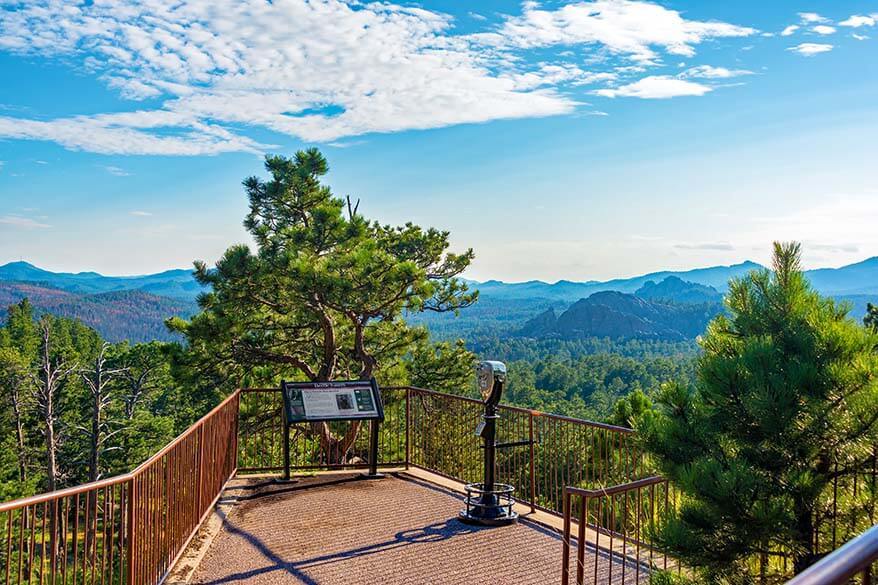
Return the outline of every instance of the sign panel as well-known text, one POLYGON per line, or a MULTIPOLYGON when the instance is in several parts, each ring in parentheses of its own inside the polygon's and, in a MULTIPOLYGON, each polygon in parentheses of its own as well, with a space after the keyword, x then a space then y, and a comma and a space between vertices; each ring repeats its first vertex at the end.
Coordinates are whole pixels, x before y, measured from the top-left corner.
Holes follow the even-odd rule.
POLYGON ((352 419, 383 420, 383 407, 377 383, 373 379, 369 381, 343 381, 314 383, 282 382, 282 390, 287 423, 313 421, 348 420, 352 419))

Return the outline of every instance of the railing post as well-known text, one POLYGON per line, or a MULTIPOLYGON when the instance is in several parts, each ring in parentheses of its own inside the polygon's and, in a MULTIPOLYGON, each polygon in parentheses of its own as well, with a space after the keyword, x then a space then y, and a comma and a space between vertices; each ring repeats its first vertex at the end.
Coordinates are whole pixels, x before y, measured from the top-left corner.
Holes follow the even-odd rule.
POLYGON ((411 461, 411 408, 410 404, 411 388, 406 386, 405 401, 405 427, 406 431, 405 442, 405 468, 407 471, 410 467, 411 461))
POLYGON ((135 527, 136 517, 135 511, 137 499, 137 495, 135 485, 136 483, 134 476, 127 482, 128 497, 127 498, 127 513, 126 547, 127 557, 126 562, 127 566, 126 577, 126 581, 127 585, 134 585, 135 583, 136 550, 135 543, 135 537, 136 531, 135 527))
POLYGON ((196 498, 197 516, 200 516, 203 512, 202 505, 204 468, 204 441, 203 424, 199 424, 196 434, 198 445, 196 468, 196 481, 197 487, 196 498))
POLYGON ((571 524, 571 496, 565 485, 563 496, 563 522, 562 551, 562 585, 568 585, 569 581, 570 544, 571 524))
POLYGON ((233 474, 237 474, 238 464, 238 444, 239 426, 240 410, 241 392, 239 388, 235 401, 233 432, 232 443, 233 441, 233 455, 234 459, 233 468, 234 469, 233 474))
POLYGON ((533 411, 529 411, 529 440, 530 460, 529 465, 530 487, 530 502, 531 512, 535 512, 536 489, 535 466, 535 455, 534 432, 534 416, 533 411))

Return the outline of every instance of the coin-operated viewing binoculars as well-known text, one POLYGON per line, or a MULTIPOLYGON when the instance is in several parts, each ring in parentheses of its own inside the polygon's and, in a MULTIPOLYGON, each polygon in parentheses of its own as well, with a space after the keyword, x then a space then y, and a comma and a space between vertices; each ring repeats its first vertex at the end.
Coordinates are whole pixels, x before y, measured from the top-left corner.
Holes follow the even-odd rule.
POLYGON ((499 417, 499 404, 506 379, 506 365, 498 361, 483 361, 477 367, 477 382, 484 404, 483 420, 476 429, 476 435, 482 437, 484 453, 484 479, 482 483, 467 484, 466 489, 466 509, 460 512, 459 516, 462 521, 471 524, 496 526, 514 523, 519 515, 513 511, 514 489, 511 485, 495 483, 496 466, 495 461, 496 448, 508 445, 497 445, 496 440, 496 424, 499 417))

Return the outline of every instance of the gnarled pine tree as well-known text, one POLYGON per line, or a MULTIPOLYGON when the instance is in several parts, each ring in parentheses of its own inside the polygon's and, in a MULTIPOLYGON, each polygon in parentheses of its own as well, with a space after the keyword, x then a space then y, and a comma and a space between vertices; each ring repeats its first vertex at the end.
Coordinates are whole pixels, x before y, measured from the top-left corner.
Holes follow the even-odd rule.
MULTIPOLYGON (((328 172, 327 162, 317 148, 299 152, 292 158, 273 156, 266 157, 267 182, 253 176, 243 182, 251 207, 244 223, 258 245, 255 254, 245 245, 231 246, 213 270, 202 262, 196 262, 196 279, 213 290, 199 297, 202 312, 190 321, 172 320, 168 325, 186 335, 191 350, 215 370, 238 371, 254 368, 271 371, 269 376, 321 381, 337 379, 370 379, 382 364, 394 363, 425 335, 425 330, 409 327, 403 319, 404 312, 454 311, 472 304, 477 297, 457 277, 474 258, 471 250, 458 254, 448 253, 448 233, 407 224, 398 228, 366 220, 351 201, 336 197, 319 179, 328 172)), ((341 439, 334 436, 325 422, 312 425, 328 463, 342 462, 355 440, 359 425, 354 421, 341 439)))
MULTIPOLYGON (((663 472, 683 494, 680 508, 662 528, 657 539, 674 555, 714 582, 744 583, 774 581, 806 567, 831 546, 837 519, 846 514, 846 521, 837 523, 839 542, 868 522, 868 509, 857 509, 855 501, 841 501, 835 506, 834 484, 857 486, 853 477, 872 461, 878 430, 878 334, 863 327, 847 315, 847 309, 812 291, 801 270, 799 244, 775 244, 773 271, 761 271, 732 282, 726 301, 729 315, 714 319, 700 343, 704 351, 698 363, 695 389, 672 383, 663 388, 656 411, 645 413, 637 425, 647 450, 655 454, 663 472)), ((860 477, 859 494, 875 488, 860 477)))

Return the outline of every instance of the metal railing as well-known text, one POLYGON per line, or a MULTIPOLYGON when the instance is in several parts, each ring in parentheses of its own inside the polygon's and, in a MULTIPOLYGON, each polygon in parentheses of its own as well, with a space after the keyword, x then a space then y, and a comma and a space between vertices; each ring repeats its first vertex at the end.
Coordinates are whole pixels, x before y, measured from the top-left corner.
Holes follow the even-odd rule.
MULTIPOLYGON (((237 391, 133 472, 98 482, 0 504, 0 584, 45 583, 150 585, 162 582, 214 504, 228 480, 237 473, 275 473, 283 470, 283 402, 279 389, 246 389, 237 391)), ((598 545, 604 555, 624 555, 619 578, 640 579, 641 570, 664 567, 668 560, 648 542, 650 529, 673 507, 673 490, 664 479, 653 477, 650 462, 637 448, 631 429, 501 405, 497 440, 508 447, 497 452, 497 481, 514 486, 517 501, 564 518, 565 584, 570 577, 571 534, 575 527, 578 543, 575 563, 577 584, 598 567, 598 545)), ((480 439, 474 433, 484 408, 479 400, 412 387, 382 388, 386 417, 380 428, 379 466, 414 466, 467 484, 480 481, 482 470, 480 439)), ((362 468, 369 466, 368 433, 360 432, 348 450, 333 442, 328 453, 313 425, 294 425, 289 444, 292 469, 362 468)), ((873 519, 876 470, 874 464, 842 483, 836 482, 824 517, 828 519, 839 497, 857 502, 860 522, 873 519)), ((858 558, 856 571, 865 570, 876 558, 863 553, 878 541, 872 529, 866 542, 859 539, 839 550, 858 558)), ((826 543, 834 545, 837 517, 826 523, 826 543)), ((329 423, 333 437, 343 436, 351 423, 329 423)), ((814 567, 837 566, 838 558, 834 553, 814 567)), ((816 581, 793 581, 798 585, 816 581)))
POLYGON ((875 525, 864 533, 848 542, 805 570, 789 581, 786 585, 841 585, 850 583, 853 578, 859 576, 863 585, 869 585, 873 583, 878 559, 878 525, 875 525))
POLYGON ((666 479, 654 476, 606 488, 590 489, 567 487, 564 492, 562 547, 562 585, 569 585, 571 573, 571 551, 576 550, 574 562, 576 584, 595 583, 603 582, 623 585, 628 582, 641 583, 641 577, 656 569, 667 570, 677 565, 673 562, 669 566, 669 557, 651 544, 649 535, 674 505, 675 495, 666 479), (576 546, 573 545, 574 527, 576 535, 576 546))
MULTIPOLYGON (((514 445, 497 451, 497 480, 516 487, 516 499, 537 509, 561 515, 565 486, 603 487, 635 479, 643 474, 649 465, 634 444, 633 430, 627 428, 544 413, 522 408, 501 405, 497 436, 498 442, 514 445)), ((409 449, 408 462, 412 465, 466 483, 481 481, 482 467, 480 439, 474 432, 483 411, 482 401, 416 388, 407 388, 409 449)))
MULTIPOLYGON (((641 477, 648 466, 635 444, 631 429, 501 405, 497 442, 514 445, 497 453, 497 480, 514 486, 517 500, 545 511, 561 515, 564 486, 597 487, 613 485, 641 477)), ((480 400, 413 387, 382 387, 385 417, 379 432, 379 466, 413 466, 465 483, 480 482, 483 468, 479 438, 474 433, 484 410, 480 400)), ((262 473, 283 471, 283 419, 281 395, 279 389, 247 389, 241 391, 238 464, 238 473, 262 473)), ((290 437, 291 469, 363 468, 369 465, 368 434, 361 432, 348 453, 325 452, 310 424, 293 425, 290 437)), ((351 423, 332 423, 333 435, 343 435, 351 423)))
POLYGON ((160 583, 164 579, 219 496, 225 484, 235 473, 239 391, 235 392, 158 453, 130 473, 83 485, 0 504, 0 580, 7 585, 29 583, 75 585, 111 584, 140 585, 160 583))

